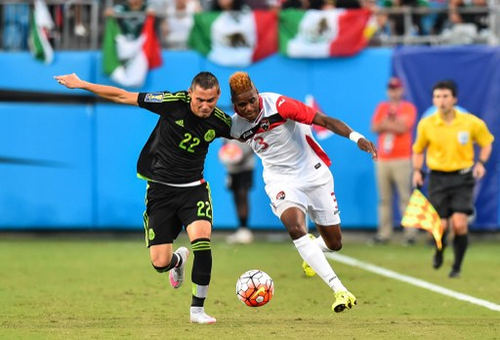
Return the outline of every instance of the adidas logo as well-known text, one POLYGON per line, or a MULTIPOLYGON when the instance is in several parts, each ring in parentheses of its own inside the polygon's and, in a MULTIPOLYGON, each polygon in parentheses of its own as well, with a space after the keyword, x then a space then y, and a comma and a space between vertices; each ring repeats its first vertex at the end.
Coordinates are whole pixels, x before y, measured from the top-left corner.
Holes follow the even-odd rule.
POLYGON ((182 120, 178 120, 174 122, 176 123, 176 124, 182 127, 184 127, 184 121, 182 120))

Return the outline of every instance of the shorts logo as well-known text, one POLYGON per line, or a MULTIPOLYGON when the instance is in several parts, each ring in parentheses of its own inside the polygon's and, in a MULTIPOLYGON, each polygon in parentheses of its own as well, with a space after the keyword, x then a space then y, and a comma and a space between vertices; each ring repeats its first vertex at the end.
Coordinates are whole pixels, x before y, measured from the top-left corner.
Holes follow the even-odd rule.
POLYGON ((147 93, 144 99, 144 102, 157 103, 161 103, 163 99, 163 93, 147 93))
POLYGON ((206 142, 211 142, 215 137, 215 131, 212 129, 210 129, 205 133, 204 138, 206 142))
POLYGON ((268 119, 263 119, 260 123, 260 127, 264 130, 266 131, 269 130, 270 126, 270 123, 268 119))
POLYGON ((152 239, 153 241, 155 237, 155 233, 153 229, 151 228, 149 228, 148 231, 148 237, 151 242, 152 239))
POLYGON ((469 132, 467 131, 459 131, 458 134, 458 142, 463 145, 467 144, 469 140, 469 132))
POLYGON ((284 200, 286 196, 284 191, 280 191, 276 196, 276 200, 284 200))

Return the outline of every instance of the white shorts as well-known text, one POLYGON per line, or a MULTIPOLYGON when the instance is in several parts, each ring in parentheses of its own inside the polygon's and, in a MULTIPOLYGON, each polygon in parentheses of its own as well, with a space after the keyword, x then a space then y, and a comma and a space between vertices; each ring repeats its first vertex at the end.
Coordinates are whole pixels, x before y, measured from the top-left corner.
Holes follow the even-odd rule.
POLYGON ((273 212, 279 219, 284 211, 291 207, 297 207, 307 214, 315 224, 326 226, 340 224, 341 220, 338 205, 334 191, 334 181, 331 172, 327 181, 323 180, 319 183, 305 183, 299 180, 293 181, 277 181, 267 184, 265 188, 267 194, 270 199, 273 212))

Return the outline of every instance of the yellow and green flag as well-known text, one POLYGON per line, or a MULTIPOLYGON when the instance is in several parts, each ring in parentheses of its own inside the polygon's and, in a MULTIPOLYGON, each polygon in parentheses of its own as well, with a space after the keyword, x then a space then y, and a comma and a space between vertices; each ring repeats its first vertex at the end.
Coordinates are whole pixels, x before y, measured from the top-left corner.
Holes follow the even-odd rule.
POLYGON ((431 233, 435 240, 438 249, 442 249, 442 235, 443 233, 441 225, 441 220, 435 209, 419 189, 415 189, 410 198, 409 203, 403 215, 401 223, 402 227, 412 227, 426 230, 431 233))

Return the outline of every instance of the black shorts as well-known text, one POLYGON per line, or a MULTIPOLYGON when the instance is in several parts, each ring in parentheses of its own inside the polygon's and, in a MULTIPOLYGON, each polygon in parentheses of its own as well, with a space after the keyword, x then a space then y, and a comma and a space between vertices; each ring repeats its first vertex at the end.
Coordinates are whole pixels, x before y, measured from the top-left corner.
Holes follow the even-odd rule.
POLYGON ((207 183, 192 187, 174 187, 152 182, 148 182, 146 197, 146 210, 143 215, 144 219, 145 237, 147 246, 173 243, 181 231, 183 226, 185 227, 197 220, 205 220, 211 223, 213 215, 209 184, 207 183))
POLYGON ((471 171, 462 174, 458 172, 448 173, 435 171, 431 171, 429 185, 429 200, 436 210, 441 218, 448 218, 455 212, 464 213, 468 215, 472 214, 474 210, 473 201, 473 192, 475 181, 471 171))
POLYGON ((253 170, 246 170, 248 171, 243 171, 238 173, 230 174, 228 174, 227 181, 227 188, 233 191, 236 191, 240 189, 247 189, 247 190, 251 188, 253 184, 253 170))

